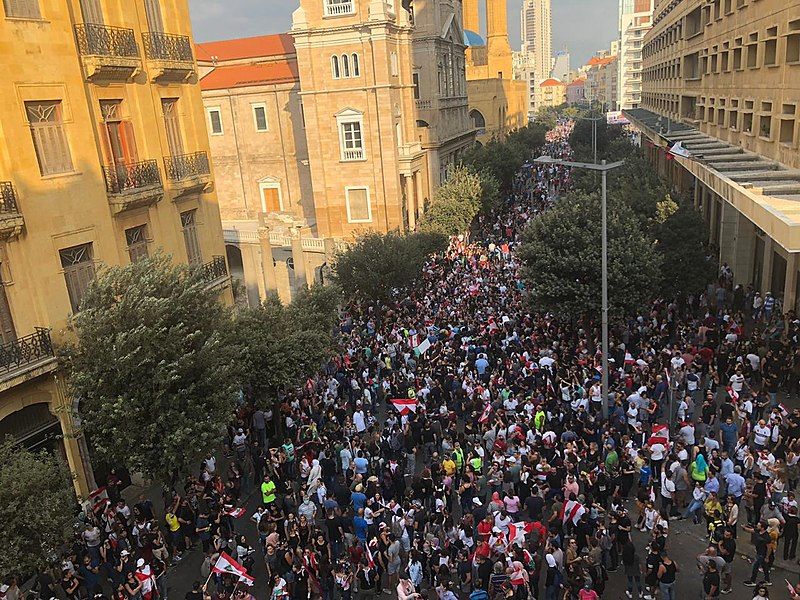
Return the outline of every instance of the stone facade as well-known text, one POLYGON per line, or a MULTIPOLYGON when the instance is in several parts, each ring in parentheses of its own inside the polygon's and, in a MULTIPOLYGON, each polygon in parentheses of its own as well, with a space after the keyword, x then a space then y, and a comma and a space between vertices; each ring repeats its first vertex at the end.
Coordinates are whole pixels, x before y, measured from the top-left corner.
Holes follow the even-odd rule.
POLYGON ((101 266, 126 264, 161 247, 178 261, 210 266, 209 272, 221 275, 208 283, 220 289, 225 301, 232 301, 225 263, 221 224, 208 156, 208 141, 192 49, 188 1, 148 2, 31 0, 24 3, 5 3, 6 17, 0 24, 0 40, 5 54, 0 111, 4 144, 0 159, 2 203, 0 207, 0 271, 0 324, 3 345, 25 350, 25 359, 6 359, 0 367, 0 436, 12 435, 23 444, 47 445, 64 455, 74 475, 76 491, 84 498, 95 485, 83 438, 73 418, 76 400, 69 396, 51 345, 65 338, 69 315, 79 309, 81 296, 101 266))

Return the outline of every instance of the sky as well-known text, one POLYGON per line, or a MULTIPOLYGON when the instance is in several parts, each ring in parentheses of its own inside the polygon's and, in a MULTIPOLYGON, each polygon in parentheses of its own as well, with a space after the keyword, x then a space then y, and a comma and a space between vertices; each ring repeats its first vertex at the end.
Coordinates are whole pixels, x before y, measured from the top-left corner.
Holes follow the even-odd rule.
MULTIPOLYGON (((190 0, 190 9, 195 39, 199 42, 284 32, 290 29, 292 12, 299 4, 299 0, 190 0)), ((617 37, 617 0, 552 0, 553 34, 553 51, 562 50, 566 45, 570 51, 571 64, 574 69, 583 64, 599 49, 608 48, 611 41, 617 37)), ((520 43, 520 8, 523 0, 508 0, 509 36, 512 47, 518 50, 520 43)))

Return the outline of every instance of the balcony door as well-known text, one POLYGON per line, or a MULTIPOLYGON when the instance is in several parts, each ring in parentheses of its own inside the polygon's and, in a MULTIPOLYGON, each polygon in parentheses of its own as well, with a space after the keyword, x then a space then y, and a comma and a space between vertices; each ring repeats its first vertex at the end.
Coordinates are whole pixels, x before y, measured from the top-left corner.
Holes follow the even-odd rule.
POLYGON ((138 162, 138 157, 132 123, 121 118, 121 101, 113 100, 100 102, 102 116, 103 116, 102 131, 106 146, 106 153, 111 165, 118 168, 138 162))
POLYGON ((102 9, 100 4, 100 0, 80 0, 80 5, 84 23, 91 24, 96 24, 100 25, 104 24, 102 9))
POLYGON ((178 99, 174 98, 164 98, 162 101, 162 108, 170 156, 179 156, 184 154, 178 111, 178 99))
POLYGON ((160 6, 160 0, 145 0, 145 5, 146 15, 150 32, 163 33, 163 24, 160 6))
POLYGON ((0 282, 0 338, 3 344, 9 343, 17 339, 16 333, 4 283, 0 282))

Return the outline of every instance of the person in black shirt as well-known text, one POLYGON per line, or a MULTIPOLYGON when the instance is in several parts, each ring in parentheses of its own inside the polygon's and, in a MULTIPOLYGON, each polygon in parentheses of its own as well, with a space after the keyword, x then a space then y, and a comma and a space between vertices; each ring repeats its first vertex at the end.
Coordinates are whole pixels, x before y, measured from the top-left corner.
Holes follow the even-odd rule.
POLYGON ((375 597, 376 585, 378 575, 377 571, 366 563, 362 562, 358 571, 357 576, 358 586, 359 590, 358 595, 358 600, 368 600, 375 597))
POLYGON ((192 590, 185 594, 185 600, 203 600, 203 591, 201 586, 201 582, 195 581, 192 585, 192 590))
POLYGON ((796 506, 789 506, 787 513, 785 516, 785 522, 783 530, 784 544, 783 556, 785 560, 795 560, 798 541, 798 511, 796 506))
POLYGON ((743 528, 752 532, 751 541, 755 549, 756 557, 753 563, 751 577, 743 583, 747 586, 752 587, 756 586, 756 580, 759 569, 763 570, 765 582, 770 582, 770 566, 767 560, 767 548, 770 541, 770 538, 766 530, 766 525, 762 522, 758 522, 754 528, 743 528))
POLYGON ((723 585, 721 592, 725 594, 730 593, 732 580, 732 570, 736 549, 736 541, 734 537, 731 528, 726 527, 721 540, 717 543, 718 549, 718 554, 724 559, 725 563, 721 573, 723 585))
POLYGON ((703 586, 705 595, 707 600, 710 600, 714 598, 718 598, 720 593, 720 576, 715 562, 710 561, 707 566, 707 570, 703 578, 703 586))

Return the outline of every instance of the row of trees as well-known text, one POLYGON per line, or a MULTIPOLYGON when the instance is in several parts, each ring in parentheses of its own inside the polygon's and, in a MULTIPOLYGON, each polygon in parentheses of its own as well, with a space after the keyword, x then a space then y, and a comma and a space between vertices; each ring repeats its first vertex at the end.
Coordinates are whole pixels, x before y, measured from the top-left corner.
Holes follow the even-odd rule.
MULTIPOLYGON (((641 150, 633 145, 621 128, 608 126, 601 120, 597 125, 597 155, 611 161, 624 160, 624 165, 610 172, 608 178, 609 302, 611 315, 636 314, 655 297, 682 300, 690 294, 700 292, 717 274, 717 264, 709 255, 707 225, 688 200, 671 196, 667 187, 654 171, 641 150)), ((526 231, 521 252, 524 279, 536 306, 564 317, 598 316, 601 308, 601 221, 600 174, 575 169, 572 173, 572 189, 550 210, 535 219, 526 231)), ((578 120, 570 140, 576 160, 592 162, 592 122, 578 120)))
MULTIPOLYGON (((94 457, 107 464, 118 465, 169 485, 178 476, 192 471, 208 449, 218 447, 243 393, 262 406, 275 402, 279 392, 315 373, 330 356, 334 346, 333 333, 339 317, 339 293, 336 287, 315 287, 301 292, 285 307, 274 295, 258 306, 234 312, 220 304, 217 290, 207 289, 201 274, 185 265, 174 265, 168 256, 160 255, 125 266, 108 268, 91 284, 82 301, 82 309, 72 322, 73 343, 66 348, 63 356, 73 394, 80 399, 78 411, 94 457)), ((57 556, 67 526, 78 513, 67 467, 50 455, 30 453, 10 442, 0 446, 0 536, 4 541, 0 553, 0 573, 28 574, 57 556)))

